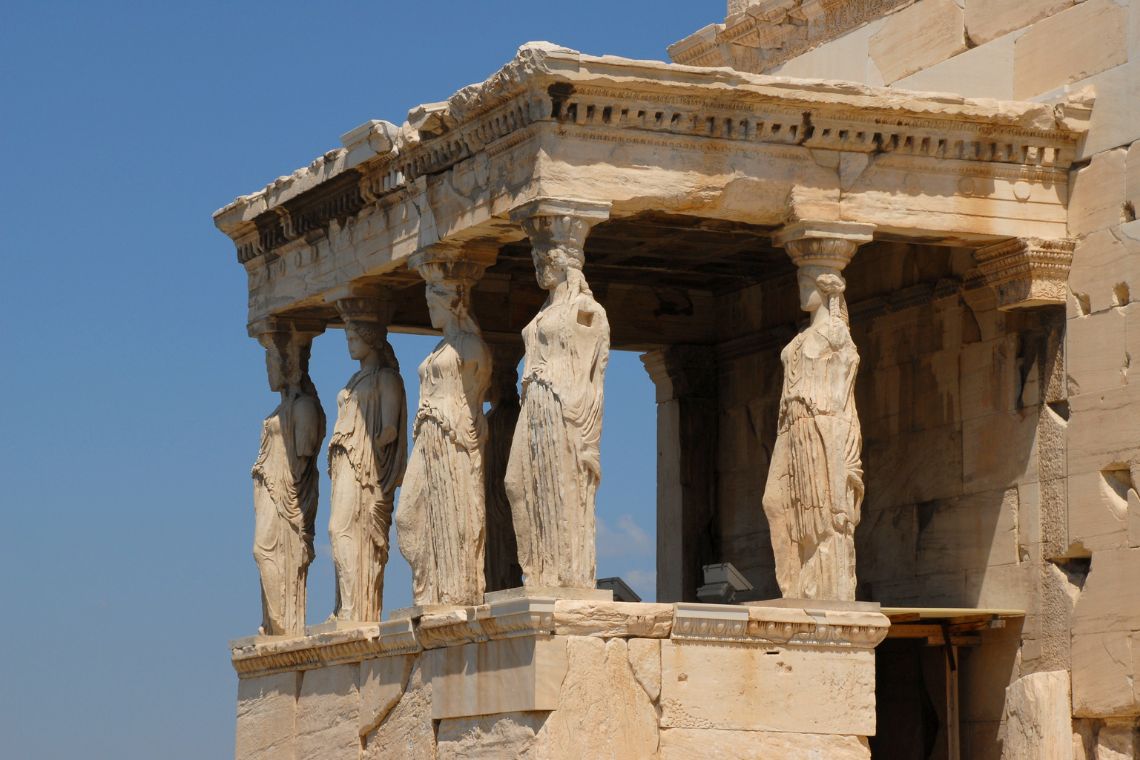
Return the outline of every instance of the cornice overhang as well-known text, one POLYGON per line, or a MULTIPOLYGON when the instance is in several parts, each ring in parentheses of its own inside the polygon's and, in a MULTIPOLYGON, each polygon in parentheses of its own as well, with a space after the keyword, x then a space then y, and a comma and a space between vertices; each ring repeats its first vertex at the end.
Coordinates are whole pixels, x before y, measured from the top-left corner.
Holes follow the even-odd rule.
POLYGON ((366 209, 422 187, 422 179, 445 172, 479 153, 492 154, 507 149, 543 123, 634 141, 645 135, 680 141, 678 150, 700 151, 714 146, 808 148, 821 166, 820 155, 896 155, 952 166, 952 174, 978 174, 969 165, 1023 180, 1063 184, 1087 120, 1087 109, 1076 106, 1004 102, 868 87, 851 83, 781 78, 735 71, 583 54, 546 43, 529 43, 505 66, 482 83, 463 88, 446 101, 416 107, 402 126, 372 121, 342 136, 342 146, 254 193, 240 197, 214 214, 214 223, 234 241, 242 264, 273 258, 275 251, 302 238, 312 242, 366 209))

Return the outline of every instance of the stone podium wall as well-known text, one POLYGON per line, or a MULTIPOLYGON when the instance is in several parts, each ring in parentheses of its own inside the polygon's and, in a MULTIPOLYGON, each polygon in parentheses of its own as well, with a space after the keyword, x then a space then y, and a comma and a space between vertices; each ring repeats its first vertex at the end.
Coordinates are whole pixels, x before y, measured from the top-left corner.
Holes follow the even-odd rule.
POLYGON ((867 736, 875 732, 874 647, 887 632, 887 618, 873 611, 836 611, 693 604, 646 604, 570 601, 530 598, 318 633, 299 639, 238 641, 233 651, 239 682, 236 759, 243 760, 363 760, 377 758, 529 758, 533 760, 595 758, 760 760, 770 758, 869 758, 867 736))

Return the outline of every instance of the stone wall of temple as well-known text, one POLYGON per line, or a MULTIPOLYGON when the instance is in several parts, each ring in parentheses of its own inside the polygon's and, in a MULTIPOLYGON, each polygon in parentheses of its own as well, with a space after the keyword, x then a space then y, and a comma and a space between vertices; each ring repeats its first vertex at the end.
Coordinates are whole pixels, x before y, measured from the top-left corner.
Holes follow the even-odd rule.
MULTIPOLYGON (((843 31, 843 18, 828 18, 837 34, 791 58, 734 49, 738 64, 781 76, 857 80, 866 84, 1004 99, 1056 101, 1083 91, 1095 98, 1090 128, 1071 176, 1069 234, 1076 241, 1067 311, 999 312, 988 290, 969 287, 967 258, 944 252, 941 272, 931 250, 893 251, 881 244, 862 249, 849 268, 853 332, 862 357, 857 403, 864 426, 867 499, 858 538, 860 594, 886 604, 1010 607, 1027 610, 1024 627, 986 668, 982 688, 973 695, 963 674, 963 747, 969 757, 998 756, 969 750, 971 731, 997 735, 1002 704, 969 714, 997 678, 1028 685, 1030 674, 1068 673, 1077 757, 1134 757, 1135 717, 1140 714, 1140 397, 1132 365, 1140 353, 1140 220, 1140 4, 1110 0, 920 0, 907 3, 880 3, 882 15, 843 31), (870 282, 860 264, 873 257, 895 263, 880 270, 890 282, 870 282)), ((724 556, 745 570, 765 596, 776 594, 764 520, 758 506, 766 473, 753 466, 770 452, 778 396, 780 340, 769 348, 722 362, 720 489, 724 556)), ((756 329, 742 318, 751 303, 774 314, 795 304, 768 307, 758 287, 737 295, 735 331, 756 329)), ((728 33, 750 13, 759 18, 777 4, 732 2, 726 25, 728 33)), ((781 3, 795 11, 821 3, 781 3)), ((767 28, 778 31, 791 17, 782 16, 767 28)))

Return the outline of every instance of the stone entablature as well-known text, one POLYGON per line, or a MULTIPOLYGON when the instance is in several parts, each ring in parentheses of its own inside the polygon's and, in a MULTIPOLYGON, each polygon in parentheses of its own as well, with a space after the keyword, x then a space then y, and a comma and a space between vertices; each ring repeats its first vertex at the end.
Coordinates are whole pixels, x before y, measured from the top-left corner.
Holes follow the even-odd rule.
POLYGON ((647 211, 688 214, 774 228, 794 219, 840 220, 875 225, 879 234, 976 246, 1015 237, 1062 238, 1066 233, 1067 173, 1085 124, 1053 106, 989 101, 872 88, 846 83, 801 81, 729 71, 585 55, 541 42, 524 46, 514 60, 483 83, 462 89, 446 102, 414 108, 404 126, 374 121, 343 136, 344 146, 254 194, 242 197, 215 214, 215 223, 233 239, 250 278, 250 320, 310 305, 347 280, 369 276, 407 283, 406 260, 428 246, 476 241, 493 246, 519 240, 522 232, 508 220, 511 210, 545 196, 611 204, 611 220, 647 211))

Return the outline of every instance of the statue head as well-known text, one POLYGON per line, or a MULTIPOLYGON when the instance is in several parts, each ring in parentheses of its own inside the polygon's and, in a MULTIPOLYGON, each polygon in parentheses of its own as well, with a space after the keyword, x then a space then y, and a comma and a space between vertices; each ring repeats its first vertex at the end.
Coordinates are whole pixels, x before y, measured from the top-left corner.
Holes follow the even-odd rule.
POLYGON ((546 290, 552 290, 562 283, 576 276, 579 280, 584 262, 584 256, 582 250, 561 245, 554 245, 548 248, 534 248, 532 254, 538 285, 546 290))
POLYGON ((311 339, 305 339, 300 335, 287 330, 277 330, 270 332, 262 333, 258 337, 266 351, 266 365, 268 381, 270 389, 277 392, 302 388, 308 375, 308 365, 311 349, 311 339))
POLYGON ((337 308, 344 322, 346 339, 350 357, 361 362, 374 358, 383 366, 398 368, 394 353, 387 339, 387 324, 391 317, 393 308, 390 300, 364 297, 343 298, 337 301, 337 308))

